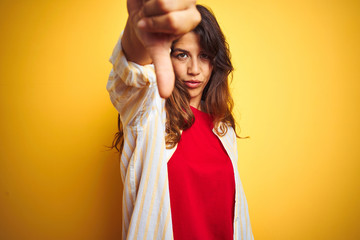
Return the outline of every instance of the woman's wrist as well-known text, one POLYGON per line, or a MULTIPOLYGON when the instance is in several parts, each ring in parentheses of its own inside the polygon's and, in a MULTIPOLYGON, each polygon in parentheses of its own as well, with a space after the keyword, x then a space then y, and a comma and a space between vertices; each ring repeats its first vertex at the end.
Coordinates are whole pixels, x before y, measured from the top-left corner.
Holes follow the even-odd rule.
POLYGON ((132 61, 140 65, 152 64, 152 60, 149 55, 143 44, 140 40, 136 32, 136 26, 128 19, 127 23, 126 24, 122 38, 122 48, 125 55, 128 61, 132 61))

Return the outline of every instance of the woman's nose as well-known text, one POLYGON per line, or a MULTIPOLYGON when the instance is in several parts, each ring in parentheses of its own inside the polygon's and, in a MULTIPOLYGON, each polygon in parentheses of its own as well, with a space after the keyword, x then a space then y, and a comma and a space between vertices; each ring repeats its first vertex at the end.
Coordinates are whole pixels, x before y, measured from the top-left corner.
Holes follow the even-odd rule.
POLYGON ((188 74, 193 75, 198 75, 200 72, 199 64, 197 59, 191 59, 188 64, 188 74))

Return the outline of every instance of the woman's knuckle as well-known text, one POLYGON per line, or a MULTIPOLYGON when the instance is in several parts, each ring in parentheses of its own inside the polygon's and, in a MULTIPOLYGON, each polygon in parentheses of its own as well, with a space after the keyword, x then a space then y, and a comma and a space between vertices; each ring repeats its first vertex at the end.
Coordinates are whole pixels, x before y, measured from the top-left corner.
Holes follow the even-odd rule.
POLYGON ((158 7, 160 11, 165 12, 169 12, 170 10, 170 4, 168 0, 158 0, 157 3, 157 7, 158 7))
POLYGON ((155 17, 148 17, 147 20, 147 24, 148 28, 152 28, 153 29, 157 27, 157 25, 158 25, 156 20, 155 17))
POLYGON ((177 20, 175 16, 173 15, 175 14, 169 14, 168 17, 168 25, 171 30, 175 30, 176 29, 178 24, 177 25, 177 20))
POLYGON ((189 5, 196 5, 196 0, 189 0, 189 5))

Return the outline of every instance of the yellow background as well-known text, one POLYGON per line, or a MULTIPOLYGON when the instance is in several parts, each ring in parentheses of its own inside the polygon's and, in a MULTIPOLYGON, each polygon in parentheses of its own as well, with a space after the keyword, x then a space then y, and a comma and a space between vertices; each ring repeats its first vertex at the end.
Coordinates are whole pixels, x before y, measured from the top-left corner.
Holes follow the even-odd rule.
MULTIPOLYGON (((248 201, 255 239, 360 239, 359 177, 360 95, 360 2, 347 0, 258 1, 248 0, 205 1, 214 11, 229 41, 236 70, 232 86, 236 104, 235 115, 242 130, 241 135, 252 138, 239 141, 239 168, 248 201)), ((116 112, 110 102, 105 86, 111 66, 108 59, 126 20, 126 1, 65 0, 61 1, 7 1, 0 2, 0 113, 0 239, 8 240, 31 239, 73 240, 84 239, 120 239, 121 203, 121 182, 116 153, 107 150, 105 146, 110 144, 116 129, 116 112)))

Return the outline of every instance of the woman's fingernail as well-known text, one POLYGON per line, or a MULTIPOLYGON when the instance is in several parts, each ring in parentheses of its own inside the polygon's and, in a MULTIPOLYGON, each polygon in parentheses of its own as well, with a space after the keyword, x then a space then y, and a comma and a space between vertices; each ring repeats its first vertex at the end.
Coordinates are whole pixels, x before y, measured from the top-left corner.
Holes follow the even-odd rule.
POLYGON ((146 26, 146 21, 143 19, 142 19, 137 23, 139 24, 137 24, 139 28, 145 28, 146 26))

